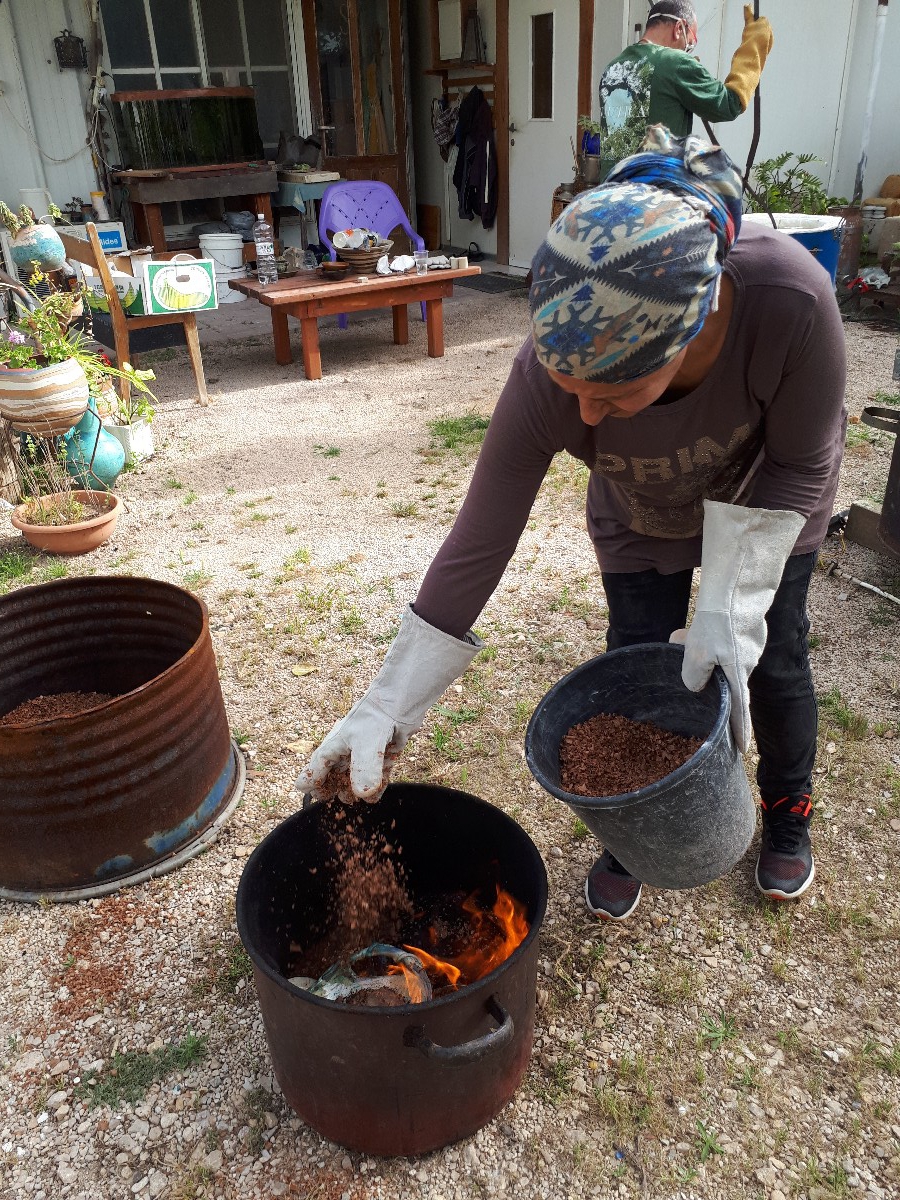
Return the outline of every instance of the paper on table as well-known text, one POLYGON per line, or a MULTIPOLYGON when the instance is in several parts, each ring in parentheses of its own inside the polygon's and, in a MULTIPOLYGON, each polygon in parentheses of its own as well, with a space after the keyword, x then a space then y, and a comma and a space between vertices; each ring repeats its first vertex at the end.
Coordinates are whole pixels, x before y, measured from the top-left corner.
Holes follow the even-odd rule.
POLYGON ((451 265, 449 258, 445 255, 438 255, 430 256, 427 261, 428 269, 449 269, 451 265))
POLYGON ((390 264, 391 271, 396 272, 405 272, 415 266, 415 261, 413 257, 409 255, 399 255, 394 257, 390 264))
POLYGON ((389 275, 391 270, 387 254, 383 254, 379 259, 376 265, 376 273, 379 275, 389 275))

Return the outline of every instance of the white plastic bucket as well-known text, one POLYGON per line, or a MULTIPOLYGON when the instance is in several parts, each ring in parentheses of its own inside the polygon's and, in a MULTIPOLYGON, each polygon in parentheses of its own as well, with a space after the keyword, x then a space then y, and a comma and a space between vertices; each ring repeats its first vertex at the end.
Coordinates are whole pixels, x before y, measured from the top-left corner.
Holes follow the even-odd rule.
POLYGON ((229 280, 232 278, 245 277, 246 273, 243 266, 236 268, 228 268, 216 271, 216 290, 219 305, 239 302, 248 299, 245 294, 229 287, 229 280))
MULTIPOLYGON (((49 214, 51 199, 49 191, 44 188, 26 188, 19 191, 21 202, 32 210, 38 220, 49 214)), ((48 218, 48 223, 54 224, 53 220, 48 218)))
POLYGON ((243 267, 243 242, 240 234, 224 233, 201 234, 199 244, 202 256, 213 259, 216 265, 217 272, 231 270, 243 267))

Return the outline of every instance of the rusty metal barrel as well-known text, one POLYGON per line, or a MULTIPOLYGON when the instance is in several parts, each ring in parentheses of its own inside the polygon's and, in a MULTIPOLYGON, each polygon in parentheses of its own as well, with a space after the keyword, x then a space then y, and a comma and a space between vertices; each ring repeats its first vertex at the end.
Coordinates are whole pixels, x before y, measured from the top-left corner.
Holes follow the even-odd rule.
POLYGON ((861 420, 867 425, 878 428, 897 435, 888 474, 888 478, 878 528, 878 533, 887 550, 896 556, 900 556, 900 410, 886 407, 871 406, 864 408, 861 420))
POLYGON ((164 582, 136 577, 85 577, 22 588, 0 599, 0 717, 32 699, 74 692, 108 694, 110 699, 79 713, 0 725, 0 894, 3 898, 72 900, 100 895, 168 871, 204 849, 214 839, 241 797, 244 780, 242 757, 231 740, 204 603, 189 592, 164 582))

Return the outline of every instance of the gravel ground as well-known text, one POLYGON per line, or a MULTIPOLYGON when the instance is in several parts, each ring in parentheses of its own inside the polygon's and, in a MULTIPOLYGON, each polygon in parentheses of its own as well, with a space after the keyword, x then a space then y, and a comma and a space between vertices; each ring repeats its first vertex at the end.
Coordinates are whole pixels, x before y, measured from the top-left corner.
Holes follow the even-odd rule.
MULTIPOLYGON (((817 687, 825 697, 816 790, 817 883, 803 902, 775 909, 754 894, 752 852, 728 876, 697 892, 647 892, 632 921, 612 929, 589 920, 581 885, 597 848, 564 807, 537 788, 522 760, 522 733, 535 702, 560 675, 601 648, 604 602, 583 522, 584 470, 569 459, 556 460, 513 562, 478 625, 490 646, 410 746, 399 774, 463 787, 500 805, 528 830, 547 862, 551 901, 542 935, 535 1051, 520 1091, 495 1121, 462 1143, 416 1160, 374 1160, 324 1141, 293 1116, 273 1080, 253 986, 234 926, 234 893, 244 860, 258 840, 298 807, 292 781, 309 748, 363 690, 466 490, 475 452, 435 446, 429 420, 489 412, 527 327, 524 298, 459 291, 447 310, 447 357, 427 359, 423 325, 411 319, 409 347, 392 347, 388 319, 378 315, 322 331, 324 380, 307 383, 297 367, 276 367, 262 313, 247 303, 222 310, 203 333, 213 406, 195 407, 184 353, 158 353, 157 458, 118 484, 128 506, 113 543, 65 565, 69 573, 142 573, 189 587, 208 601, 229 719, 250 768, 244 798, 215 847, 173 874, 107 898, 70 906, 0 905, 0 1198, 82 1200, 303 1197, 309 1200, 638 1197, 654 1200, 821 1200, 848 1195, 881 1200, 900 1194, 900 1033, 896 993, 900 824, 900 716, 897 609, 820 572, 813 580, 810 602, 817 687), (128 1100, 121 1054, 144 1072, 128 1100)), ((846 327, 851 367, 848 402, 854 416, 877 388, 889 390, 896 335, 855 323, 846 327)), ((853 424, 838 504, 879 494, 885 484, 892 439, 853 424)), ((898 593, 899 563, 832 538, 825 553, 854 575, 898 593)), ((0 542, 6 589, 59 574, 59 565, 9 537, 0 542)))

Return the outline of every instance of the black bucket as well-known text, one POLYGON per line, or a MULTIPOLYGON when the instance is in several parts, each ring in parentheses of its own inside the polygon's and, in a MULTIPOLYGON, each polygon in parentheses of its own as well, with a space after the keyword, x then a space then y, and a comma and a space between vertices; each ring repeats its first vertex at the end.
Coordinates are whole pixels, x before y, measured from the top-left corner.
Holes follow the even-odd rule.
POLYGON ((747 850, 755 828, 755 809, 744 768, 730 731, 730 692, 723 672, 717 667, 705 688, 699 693, 690 692, 681 681, 682 647, 663 643, 625 647, 587 661, 559 681, 538 704, 525 735, 525 757, 532 774, 549 793, 565 801, 594 834, 637 879, 659 888, 678 889, 700 886, 728 872, 747 850), (564 791, 560 783, 560 745, 569 728, 601 713, 617 714, 685 736, 705 739, 702 746, 686 763, 659 781, 634 792, 608 797, 586 797, 564 791))

